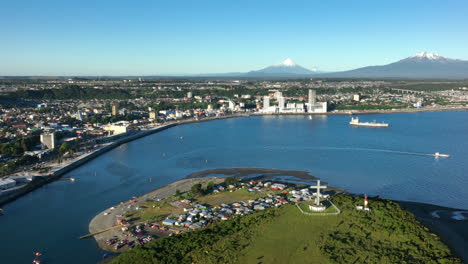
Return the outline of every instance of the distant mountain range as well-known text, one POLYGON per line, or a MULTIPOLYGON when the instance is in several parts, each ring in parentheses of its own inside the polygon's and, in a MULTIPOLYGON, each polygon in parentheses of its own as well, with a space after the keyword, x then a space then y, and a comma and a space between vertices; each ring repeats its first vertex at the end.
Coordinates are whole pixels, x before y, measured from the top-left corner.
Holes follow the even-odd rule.
POLYGON ((351 78, 415 78, 464 79, 468 78, 468 61, 447 58, 434 53, 422 52, 390 64, 378 66, 370 66, 347 71, 326 73, 318 71, 317 69, 308 69, 297 64, 289 58, 280 63, 259 70, 255 70, 245 73, 207 74, 198 76, 216 77, 263 78, 273 78, 277 77, 284 78, 313 77, 351 78))
POLYGON ((447 58, 434 53, 422 52, 404 59, 390 64, 379 66, 369 66, 348 71, 329 73, 323 75, 323 77, 364 78, 436 78, 459 79, 468 78, 468 61, 447 58))

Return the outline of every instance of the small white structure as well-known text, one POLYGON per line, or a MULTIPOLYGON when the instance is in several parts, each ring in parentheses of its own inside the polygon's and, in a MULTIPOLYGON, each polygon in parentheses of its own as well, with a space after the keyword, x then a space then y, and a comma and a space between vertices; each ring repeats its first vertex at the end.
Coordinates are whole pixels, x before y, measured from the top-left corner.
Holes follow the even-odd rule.
POLYGON ((318 205, 309 205, 309 209, 312 211, 322 211, 326 210, 326 207, 322 204, 321 203, 318 205))

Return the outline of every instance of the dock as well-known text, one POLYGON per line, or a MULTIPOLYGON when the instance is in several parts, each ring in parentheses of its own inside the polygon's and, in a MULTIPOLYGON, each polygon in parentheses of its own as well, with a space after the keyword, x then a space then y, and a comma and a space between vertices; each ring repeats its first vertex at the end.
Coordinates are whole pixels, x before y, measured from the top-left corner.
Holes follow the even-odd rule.
POLYGON ((101 233, 117 228, 121 227, 121 225, 117 225, 112 227, 111 227, 91 233, 80 237, 79 239, 83 239, 88 238, 101 233))

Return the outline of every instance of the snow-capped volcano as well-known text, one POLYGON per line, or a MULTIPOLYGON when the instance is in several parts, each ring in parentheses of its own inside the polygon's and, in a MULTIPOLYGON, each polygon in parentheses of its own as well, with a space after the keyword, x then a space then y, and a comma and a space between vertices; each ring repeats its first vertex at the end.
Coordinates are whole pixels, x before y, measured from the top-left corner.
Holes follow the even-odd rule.
POLYGON ((272 66, 285 66, 290 67, 297 66, 297 65, 294 61, 289 58, 287 58, 287 59, 283 61, 280 63, 279 63, 272 66))
POLYGON ((440 56, 439 54, 426 52, 419 52, 409 58, 423 58, 433 60, 439 59, 445 57, 440 56))
POLYGON ((287 76, 308 75, 316 73, 318 71, 315 69, 311 70, 303 67, 297 64, 289 58, 279 63, 265 68, 260 70, 248 72, 247 75, 252 76, 287 76))
POLYGON ((339 77, 380 78, 448 78, 453 79, 468 78, 468 61, 447 58, 435 53, 421 52, 414 55, 390 64, 379 66, 370 66, 348 71, 329 74, 329 76, 339 77))

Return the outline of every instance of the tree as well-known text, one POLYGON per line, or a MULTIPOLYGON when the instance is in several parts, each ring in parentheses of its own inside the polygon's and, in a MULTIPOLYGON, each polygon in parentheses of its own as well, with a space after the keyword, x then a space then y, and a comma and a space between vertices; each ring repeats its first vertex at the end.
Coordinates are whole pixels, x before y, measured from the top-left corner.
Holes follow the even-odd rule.
POLYGON ((63 142, 59 148, 59 152, 62 154, 63 154, 69 151, 70 149, 70 144, 68 142, 64 142, 64 144, 63 142))
POLYGON ((179 189, 176 189, 175 194, 176 197, 180 197, 182 193, 181 192, 179 189))
POLYGON ((236 177, 227 177, 225 180, 226 185, 232 185, 237 186, 238 182, 239 184, 239 179, 236 177))
POLYGON ((194 194, 199 195, 203 195, 204 193, 203 188, 202 190, 202 185, 199 183, 196 184, 191 187, 191 192, 194 194))
POLYGON ((207 183, 207 191, 212 190, 215 184, 213 181, 211 181, 207 183))

